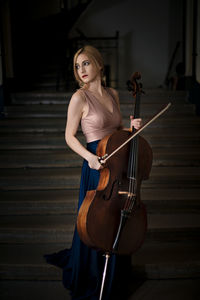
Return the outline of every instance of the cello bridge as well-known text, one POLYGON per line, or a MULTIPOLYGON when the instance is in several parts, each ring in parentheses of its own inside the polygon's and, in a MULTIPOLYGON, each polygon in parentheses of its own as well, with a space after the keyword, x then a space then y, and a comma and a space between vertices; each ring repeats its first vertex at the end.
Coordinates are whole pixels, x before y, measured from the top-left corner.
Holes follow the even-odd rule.
POLYGON ((136 196, 136 194, 125 191, 118 191, 118 194, 121 195, 128 195, 128 197, 132 197, 136 196))

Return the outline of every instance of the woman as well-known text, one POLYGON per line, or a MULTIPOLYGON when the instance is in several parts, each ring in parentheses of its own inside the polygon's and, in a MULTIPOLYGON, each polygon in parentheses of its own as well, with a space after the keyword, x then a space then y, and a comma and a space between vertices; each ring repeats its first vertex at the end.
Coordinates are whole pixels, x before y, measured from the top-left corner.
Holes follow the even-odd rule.
MULTIPOLYGON (((67 144, 72 149, 84 159, 82 170, 79 199, 78 207, 78 211, 85 197, 87 190, 95 190, 98 184, 99 178, 99 170, 104 167, 99 161, 95 151, 99 141, 105 136, 112 133, 122 127, 122 120, 120 112, 118 95, 115 89, 105 87, 103 83, 103 71, 104 69, 102 57, 97 49, 91 46, 85 46, 78 50, 74 57, 74 75, 81 88, 74 93, 69 104, 65 136, 67 144), (84 134, 86 138, 87 144, 86 148, 80 143, 76 136, 80 122, 84 134)), ((76 300, 80 299, 97 300, 99 296, 105 258, 97 251, 88 247, 81 242, 76 229, 75 230, 71 248, 52 255, 45 255, 48 262, 63 268, 63 283, 66 288, 70 290, 72 299, 76 300)), ((130 258, 112 255, 109 260, 108 268, 104 290, 103 299, 125 299, 126 297, 123 289, 123 297, 119 295, 118 273, 124 274, 130 266, 130 258)), ((133 119, 131 115, 131 125, 138 129, 141 127, 141 119, 133 119)), ((121 281, 119 286, 123 287, 121 281)))

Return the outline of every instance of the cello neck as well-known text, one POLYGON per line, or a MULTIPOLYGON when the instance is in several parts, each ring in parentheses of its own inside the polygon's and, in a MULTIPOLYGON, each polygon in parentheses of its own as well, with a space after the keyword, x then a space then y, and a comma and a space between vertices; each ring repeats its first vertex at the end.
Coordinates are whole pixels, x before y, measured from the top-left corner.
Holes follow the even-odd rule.
MULTIPOLYGON (((134 138, 136 139, 132 139, 130 147, 129 158, 128 168, 127 173, 127 177, 128 177, 130 181, 131 191, 129 192, 136 192, 135 189, 138 161, 138 137, 134 138)), ((133 88, 132 93, 133 97, 135 98, 134 113, 133 115, 134 119, 139 118, 140 116, 140 100, 141 88, 141 84, 138 84, 137 79, 140 79, 141 77, 140 73, 136 72, 132 77, 130 81, 133 88)), ((134 134, 137 130, 133 127, 132 126, 132 131, 134 134)))
MULTIPOLYGON (((134 110, 133 117, 134 119, 139 118, 140 118, 140 92, 137 92, 135 97, 135 101, 134 110)), ((132 132, 135 132, 136 131, 134 127, 132 128, 132 132)))

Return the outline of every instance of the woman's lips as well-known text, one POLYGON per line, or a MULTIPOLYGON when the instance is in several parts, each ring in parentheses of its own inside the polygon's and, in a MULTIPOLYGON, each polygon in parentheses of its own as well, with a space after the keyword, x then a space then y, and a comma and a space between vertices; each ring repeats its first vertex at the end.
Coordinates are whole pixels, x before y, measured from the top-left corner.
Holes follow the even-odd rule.
POLYGON ((83 75, 82 78, 85 78, 89 75, 83 75))

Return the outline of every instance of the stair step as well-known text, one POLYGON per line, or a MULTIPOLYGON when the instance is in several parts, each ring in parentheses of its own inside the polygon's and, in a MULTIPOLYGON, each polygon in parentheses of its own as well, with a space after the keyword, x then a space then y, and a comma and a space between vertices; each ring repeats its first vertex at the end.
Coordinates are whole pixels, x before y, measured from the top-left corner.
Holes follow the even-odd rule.
POLYGON ((179 299, 186 300, 193 300, 198 299, 199 295, 200 278, 186 279, 178 279, 177 277, 175 281, 172 277, 172 279, 159 280, 147 280, 142 283, 140 282, 136 288, 134 289, 134 293, 130 296, 129 300, 147 300, 152 299, 152 300, 156 299, 163 300, 181 300, 179 299))
POLYGON ((9 150, 5 151, 0 151, 0 168, 38 168, 71 167, 79 167, 82 165, 83 159, 79 156, 68 149, 64 150, 53 150, 55 151, 49 150, 27 150, 29 151, 21 150, 15 150, 14 152, 9 150))
MULTIPOLYGON (((66 118, 67 110, 67 105, 59 104, 49 105, 51 104, 41 105, 36 104, 34 105, 14 105, 6 107, 5 106, 5 110, 7 114, 7 118, 9 119, 16 118, 14 119, 27 118, 66 118)), ((167 112, 167 117, 169 118, 175 116, 180 119, 187 115, 187 118, 191 119, 191 120, 195 118, 195 108, 193 105, 186 103, 173 104, 167 112)), ((149 103, 141 104, 141 112, 142 118, 153 115, 161 108, 160 104, 149 103)), ((133 110, 133 104, 127 103, 121 103, 120 108, 122 114, 124 118, 130 115, 133 110)), ((166 119, 166 114, 165 117, 166 119)))
MULTIPOLYGON (((0 174, 1 186, 1 190, 24 190, 47 189, 63 189, 67 188, 71 189, 79 187, 80 179, 80 168, 56 168, 52 169, 5 169, 3 173, 0 174)), ((190 186, 190 188, 199 187, 200 183, 199 168, 197 167, 153 167, 151 172, 150 179, 142 182, 142 187, 150 187, 155 188, 156 186, 161 187, 169 187, 173 188, 178 187, 190 186)))
MULTIPOLYGON (((200 248, 200 243, 189 243, 185 242, 173 243, 165 242, 161 245, 154 243, 144 242, 143 246, 139 250, 139 251, 132 255, 132 262, 134 274, 137 278, 150 279, 182 278, 196 278, 199 276, 200 268, 199 252, 200 248)), ((8 245, 4 244, 1 250, 1 260, 0 264, 1 270, 1 279, 7 279, 11 280, 15 279, 22 280, 61 280, 61 269, 46 264, 43 258, 43 255, 49 253, 53 253, 66 248, 66 245, 58 245, 47 244, 34 246, 29 244, 23 245, 8 245)))
MULTIPOLYGON (((133 278, 131 285, 133 293, 128 299, 131 300, 146 300, 153 299, 166 300, 180 300, 178 299, 187 300, 193 300, 198 299, 199 294, 200 278, 185 279, 185 278, 180 279, 176 278, 176 280, 172 279, 159 280, 140 280, 138 284, 138 279, 133 278)), ((57 299, 62 300, 70 300, 71 298, 68 292, 63 286, 61 280, 57 281, 25 281, 27 279, 15 281, 11 280, 5 281, 1 281, 1 287, 0 294, 1 300, 26 299, 32 300, 39 299, 48 298, 48 300, 53 300, 57 299), (10 288, 12 285, 12 289, 10 288)))
MULTIPOLYGON (((0 150, 4 150, 11 149, 15 150, 18 149, 68 149, 65 141, 64 132, 57 132, 49 130, 44 131, 36 130, 35 132, 31 129, 29 133, 22 129, 24 131, 13 134, 12 130, 10 127, 9 132, 5 131, 1 136, 0 150)), ((147 130, 146 128, 146 133, 141 135, 149 142, 152 147, 160 147, 161 148, 166 147, 168 152, 171 152, 171 147, 179 147, 190 148, 195 147, 195 149, 198 149, 200 145, 200 138, 199 133, 192 131, 184 134, 183 131, 181 132, 172 131, 168 133, 163 131, 158 130, 153 132, 147 130)), ((79 132, 77 136, 81 143, 85 145, 85 139, 81 133, 79 132)))
MULTIPOLYGON (((5 135, 1 135, 1 139, 0 150, 11 149, 15 150, 18 149, 66 149, 68 148, 65 141, 64 132, 63 133, 57 132, 59 133, 38 133, 40 132, 32 133, 17 133, 13 136, 10 131, 10 133, 6 133, 5 135)), ((85 145, 85 140, 83 136, 79 134, 79 138, 85 145)))
MULTIPOLYGON (((155 99, 155 101, 163 101, 163 99, 167 99, 173 101, 177 101, 181 100, 182 102, 187 101, 187 98, 188 96, 186 91, 175 91, 160 89, 155 89, 147 88, 149 89, 145 89, 145 94, 142 95, 141 98, 143 102, 145 98, 146 99, 148 100, 151 99, 155 99)), ((119 89, 118 91, 120 100, 121 99, 128 99, 133 102, 133 98, 132 93, 131 93, 125 89, 119 89)), ((152 103, 154 102, 152 101, 151 101, 152 103)))
MULTIPOLYGON (((15 104, 52 104, 64 104, 68 102, 72 96, 72 92, 52 92, 54 91, 49 92, 36 91, 34 92, 30 92, 12 93, 12 103, 15 104)), ((145 96, 142 97, 142 103, 166 103, 170 102, 181 103, 187 103, 187 93, 183 91, 157 91, 147 90, 145 96)), ((128 102, 133 103, 133 98, 131 94, 127 91, 119 90, 119 94, 120 102, 123 103, 128 102)))
MULTIPOLYGON (((68 189, 65 189, 61 190, 46 190, 18 191, 0 191, 0 202, 3 201, 7 202, 12 201, 20 202, 20 201, 29 203, 30 202, 34 202, 40 201, 46 203, 50 203, 54 201, 56 202, 73 201, 71 200, 75 198, 74 197, 78 198, 79 190, 77 189, 71 189, 73 190, 68 189)), ((185 190, 182 196, 186 194, 188 190, 185 190)), ((177 197, 178 199, 178 194, 177 197)), ((192 198, 195 199, 197 198, 192 198)))
POLYGON ((76 212, 77 208, 78 197, 74 197, 71 201, 68 199, 64 201, 37 201, 39 200, 31 201, 11 201, 7 202, 1 201, 0 204, 1 211, 0 213, 1 217, 3 215, 22 215, 20 216, 27 215, 50 215, 69 214, 73 214, 76 212))
MULTIPOLYGON (((0 215, 3 216, 30 215, 34 216, 41 215, 51 215, 68 214, 72 214, 76 212, 77 208, 78 196, 74 197, 74 198, 61 201, 47 201, 49 200, 44 201, 40 201, 36 200, 34 201, 9 201, 0 201, 0 215)), ((144 199, 141 200, 146 206, 148 214, 152 214, 157 212, 164 213, 200 213, 200 202, 199 200, 167 201, 151 201, 144 199)))
MULTIPOLYGON (((29 150, 15 150, 13 153, 13 150, 0 151, 0 168, 33 168, 66 167, 77 167, 82 165, 83 160, 80 156, 73 152, 66 146, 66 149, 52 150, 29 150)), ((200 166, 200 157, 199 153, 200 149, 191 148, 191 149, 174 148, 172 153, 168 153, 164 147, 159 149, 153 149, 153 166, 200 166)))
MULTIPOLYGON (((177 102, 175 101, 165 113, 164 113, 162 118, 173 118, 182 119, 186 114, 188 118, 195 118, 195 106, 190 103, 189 103, 182 101, 182 104, 181 102, 177 102)), ((144 102, 144 104, 141 100, 140 110, 142 118, 146 117, 150 117, 154 115, 163 108, 163 105, 160 103, 148 102, 144 102)), ((121 101, 120 105, 120 109, 123 116, 126 117, 130 115, 133 110, 133 103, 125 103, 121 101)), ((168 103, 167 101, 163 103, 168 103)))
POLYGON ((42 91, 38 92, 37 91, 35 92, 26 92, 14 93, 11 95, 13 104, 21 105, 40 104, 67 104, 71 98, 72 94, 71 92, 56 92, 50 91, 52 92, 46 92, 42 91))
MULTIPOLYGON (((37 133, 64 133, 66 125, 66 118, 60 119, 62 118, 30 118, 26 119, 17 119, 17 121, 14 119, 7 119, 1 120, 1 125, 0 132, 3 136, 8 133, 30 133, 28 134, 37 133)), ((163 118, 157 120, 151 124, 143 130, 142 134, 150 134, 151 136, 155 136, 159 134, 167 135, 172 136, 177 135, 181 137, 186 136, 197 136, 199 139, 200 120, 196 118, 192 118, 190 121, 188 118, 186 123, 184 119, 161 119, 163 118)), ((130 127, 130 123, 128 117, 123 123, 125 127, 130 127)), ((144 123, 148 120, 144 119, 144 123)))
MULTIPOLYGON (((32 276, 33 279, 29 281, 25 276, 25 271, 24 273, 24 280, 15 280, 16 279, 14 275, 14 280, 9 279, 10 280, 1 280, 1 284, 0 295, 1 300, 11 300, 16 299, 27 300, 27 299, 31 300, 48 298, 48 300, 53 300, 57 299, 62 300, 70 300, 71 298, 68 291, 64 287, 61 281, 61 275, 58 281, 46 280, 40 281, 32 276)), ((19 276, 20 269, 19 267, 16 272, 19 276)), ((15 273, 14 267, 11 272, 15 273)))
POLYGON ((132 265, 135 270, 135 274, 137 274, 137 278, 143 278, 146 273, 146 278, 150 279, 182 278, 186 278, 191 276, 191 278, 198 277, 200 273, 200 261, 198 253, 200 249, 200 242, 194 243, 181 242, 179 243, 170 243, 164 242, 159 244, 157 243, 152 243, 144 242, 143 246, 136 253, 132 255, 132 265))
MULTIPOLYGON (((6 118, 1 121, 1 133, 10 128, 14 128, 16 132, 19 131, 26 132, 31 130, 50 130, 55 131, 64 130, 66 125, 66 117, 60 118, 61 117, 55 118, 45 118, 30 118, 26 119, 24 118, 16 119, 12 119, 6 118)), ((163 132, 170 133, 171 131, 180 132, 184 129, 187 133, 191 131, 191 127, 200 127, 200 122, 199 118, 194 117, 185 122, 185 118, 168 118, 161 117, 151 124, 147 127, 155 132, 155 129, 163 132)), ((129 126, 130 122, 128 117, 123 123, 125 127, 129 126)), ((198 133, 198 128, 194 128, 194 132, 198 133)), ((144 122, 146 121, 144 118, 144 122)))
POLYGON ((51 243, 32 245, 34 244, 2 244, 1 250, 0 265, 5 264, 13 264, 15 265, 20 264, 18 265, 25 264, 45 264, 45 261, 43 255, 57 252, 60 250, 67 248, 66 244, 63 242, 64 243, 52 244, 51 243))
MULTIPOLYGON (((77 208, 79 189, 75 190, 44 190, 36 191, 38 190, 26 191, 0 191, 0 215, 38 215, 45 215, 74 214, 77 208)), ((146 188, 141 190, 141 198, 144 204, 146 205, 148 214, 159 212, 162 213, 198 213, 200 209, 199 189, 190 190, 185 188, 181 190, 179 189, 150 189, 146 188)))
MULTIPOLYGON (((77 207, 79 190, 44 190, 36 191, 38 190, 26 191, 0 191, 0 215, 27 215, 64 214, 72 214, 76 212, 77 207)), ((141 198, 146 207, 149 214, 158 212, 165 213, 173 212, 174 213, 195 213, 199 212, 200 206, 199 189, 195 189, 193 190, 184 188, 182 189, 151 189, 146 188, 141 190, 141 198)))
POLYGON ((50 216, 15 216, 11 217, 1 216, 1 220, 0 222, 1 226, 0 235, 0 243, 2 244, 9 243, 14 244, 18 243, 22 244, 27 243, 35 244, 40 243, 65 243, 66 245, 70 245, 72 239, 76 218, 76 214, 66 214, 68 215, 50 216))
POLYGON ((32 168, 59 167, 77 167, 82 165, 83 159, 79 156, 68 149, 64 150, 53 150, 55 151, 49 150, 14 150, 14 154, 12 150, 0 151, 0 168, 24 168, 28 167, 32 168))
POLYGON ((23 169, 25 170, 17 169, 13 170, 13 169, 8 170, 4 170, 3 174, 0 174, 1 186, 1 190, 26 190, 45 189, 49 189, 70 188, 68 189, 78 188, 80 183, 80 168, 57 168, 53 169, 23 169))
MULTIPOLYGON (((61 201, 47 201, 49 200, 44 201, 40 201, 36 200, 32 201, 20 201, 22 200, 16 201, 0 201, 0 208, 1 210, 0 215, 14 215, 22 215, 20 216, 27 215, 48 215, 53 214, 51 215, 68 214, 73 214, 77 211, 78 196, 73 198, 72 199, 72 200, 69 199, 61 201)), ((194 209, 195 206, 191 207, 194 209)), ((195 205, 194 202, 193 205, 195 205)))
MULTIPOLYGON (((66 245, 70 245, 72 239, 76 218, 76 214, 62 214, 64 215, 22 216, 1 216, 0 225, 1 223, 0 238, 1 244, 9 243, 20 244, 29 243, 33 244, 38 243, 65 243, 66 245)), ((199 241, 200 227, 200 219, 198 214, 178 214, 171 214, 148 214, 148 230, 146 238, 150 241, 158 241, 162 243, 162 241, 179 241, 188 240, 199 241)))
MULTIPOLYGON (((152 103, 159 102, 167 99, 173 101, 180 101, 182 102, 187 101, 187 92, 185 91, 177 91, 161 90, 163 89, 157 90, 147 89, 144 96, 143 94, 141 98, 143 103, 145 99, 146 100, 149 101, 149 99, 153 99, 152 103)), ((53 92, 51 93, 43 91, 44 92, 32 91, 31 92, 27 92, 13 93, 12 95, 12 99, 15 100, 24 98, 27 99, 58 99, 66 99, 66 97, 71 97, 73 93, 73 91, 69 92, 53 92)), ((122 89, 118 90, 119 96, 119 98, 123 100, 125 99, 131 102, 134 100, 132 94, 125 89, 121 90, 122 89)))

